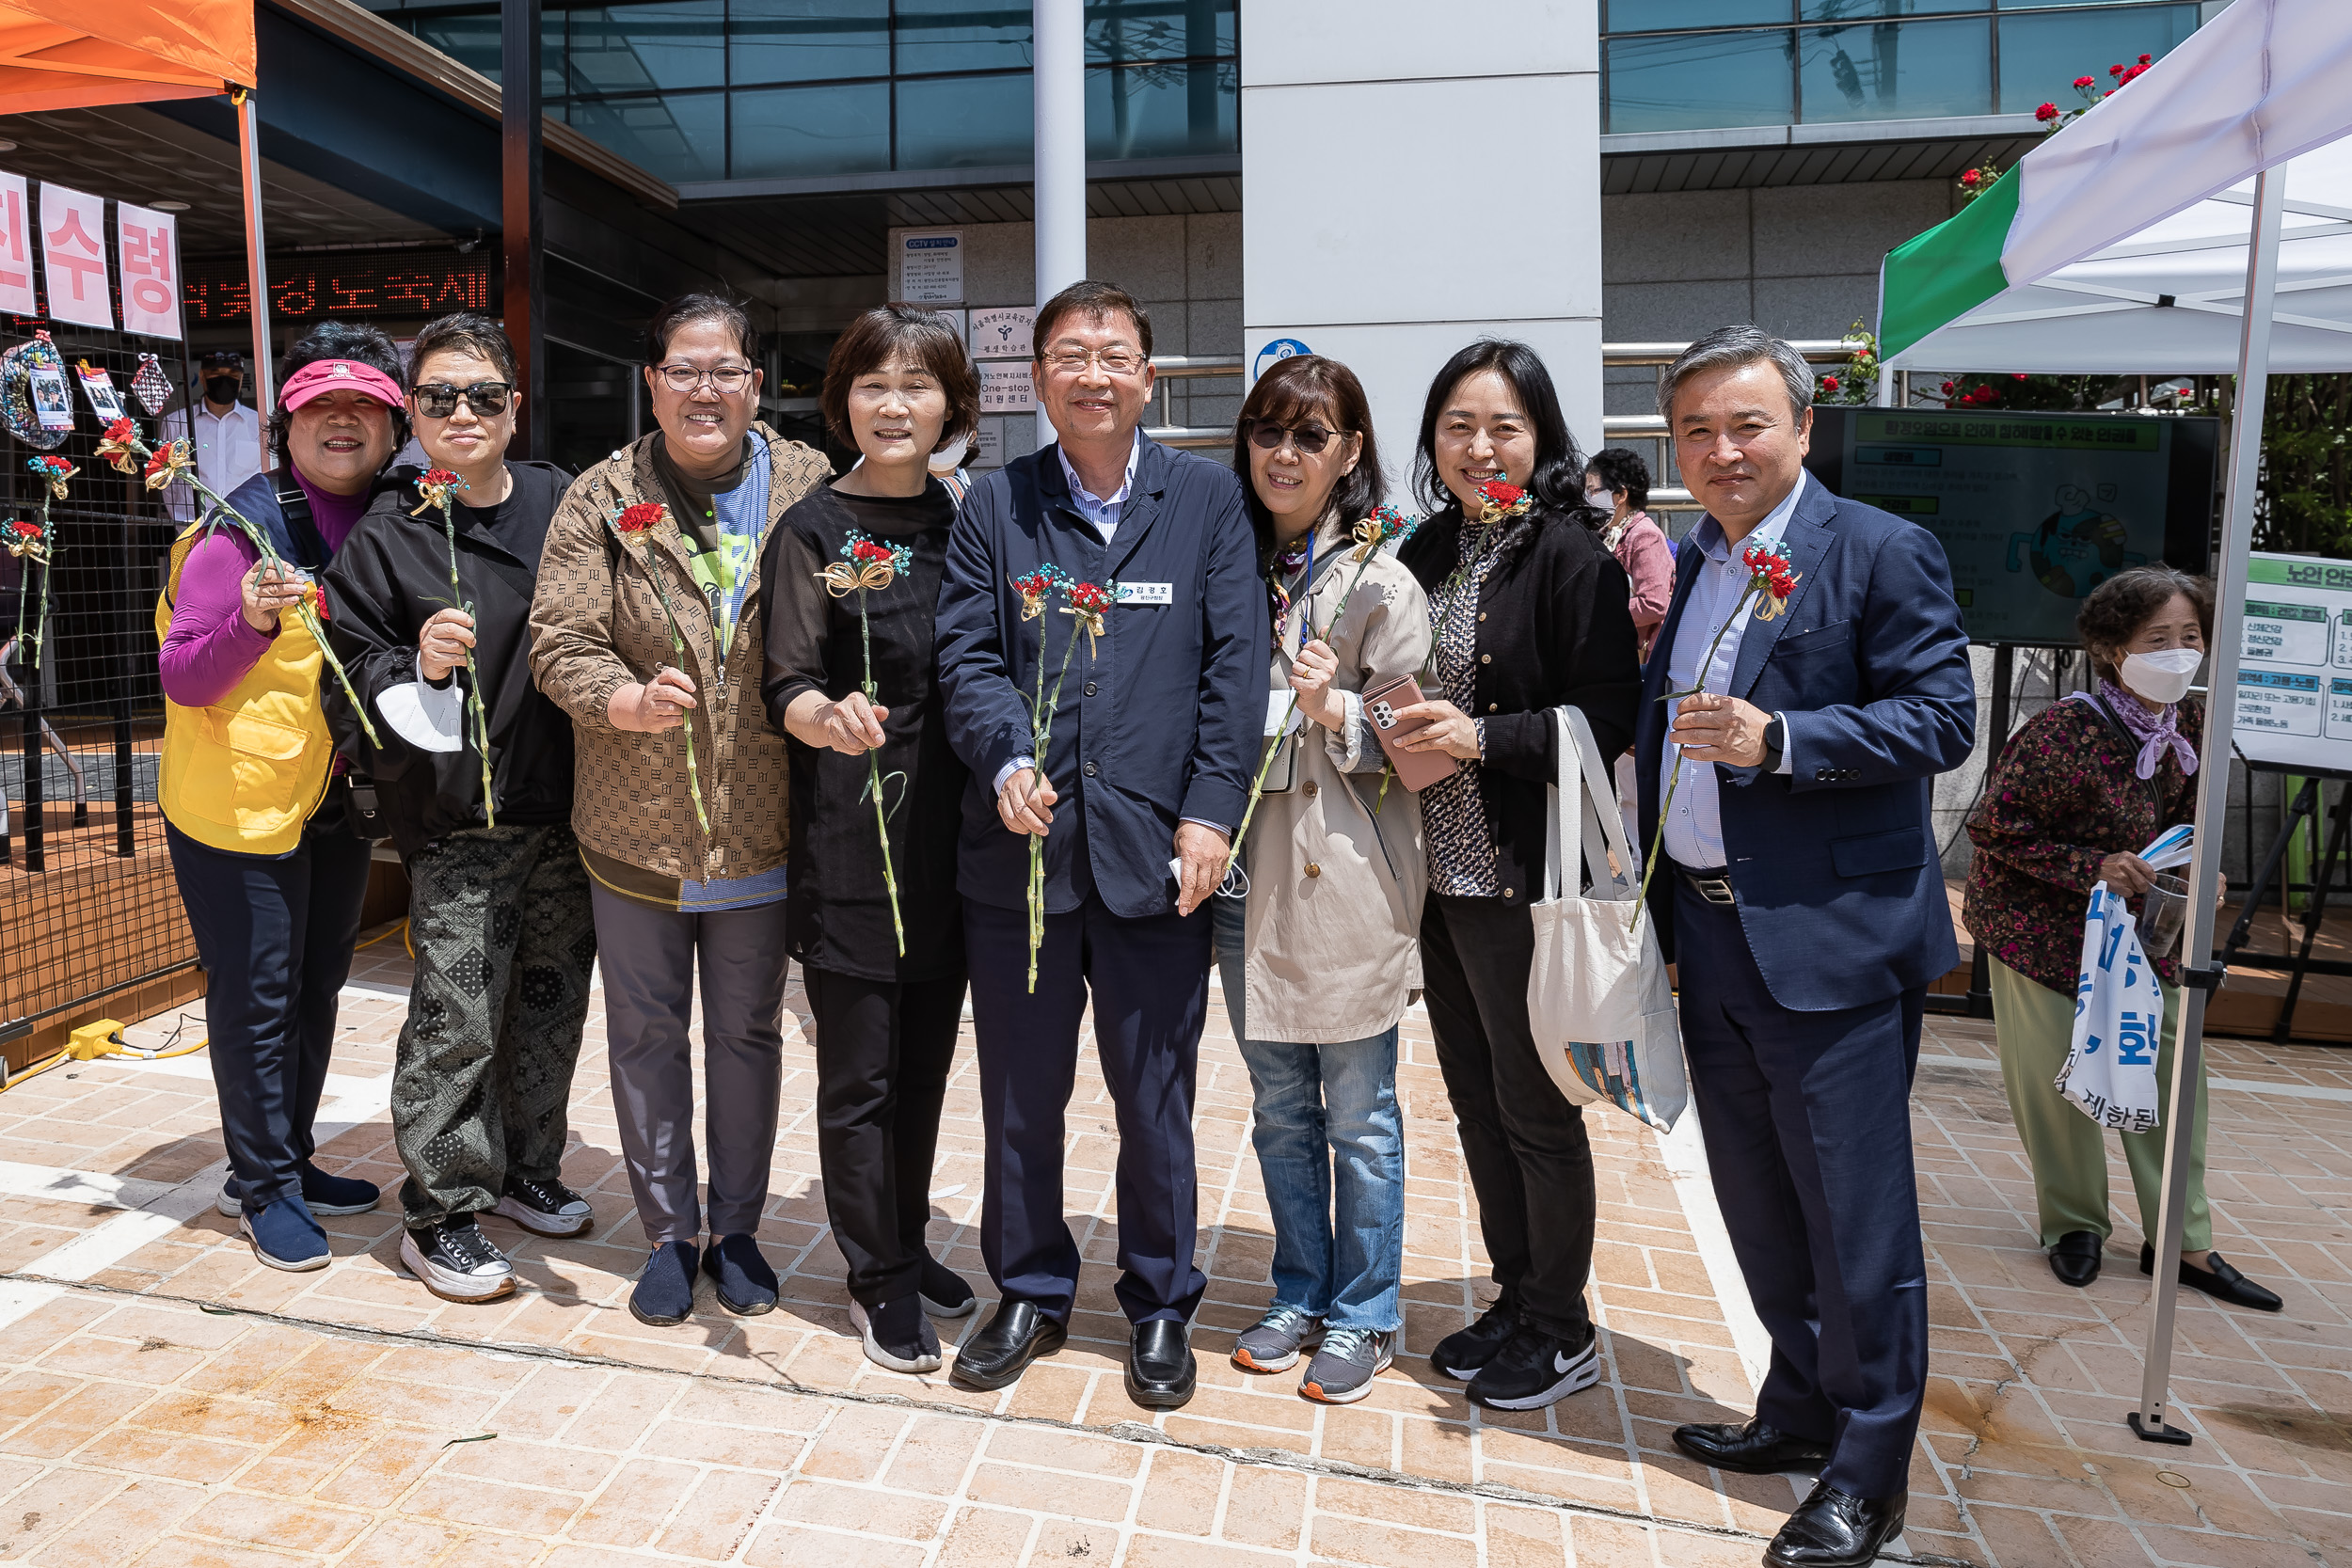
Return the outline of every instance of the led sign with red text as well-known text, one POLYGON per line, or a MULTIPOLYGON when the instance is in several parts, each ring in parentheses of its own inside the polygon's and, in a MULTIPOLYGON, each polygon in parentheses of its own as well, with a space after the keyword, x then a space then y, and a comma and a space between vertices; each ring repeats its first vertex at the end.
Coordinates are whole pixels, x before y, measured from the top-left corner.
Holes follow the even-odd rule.
MULTIPOLYGON (((392 253, 269 258, 270 313, 277 320, 428 318, 458 310, 495 311, 498 301, 489 254, 392 253)), ((241 259, 188 262, 183 269, 183 303, 190 325, 218 325, 246 322, 249 315, 248 274, 241 259)))

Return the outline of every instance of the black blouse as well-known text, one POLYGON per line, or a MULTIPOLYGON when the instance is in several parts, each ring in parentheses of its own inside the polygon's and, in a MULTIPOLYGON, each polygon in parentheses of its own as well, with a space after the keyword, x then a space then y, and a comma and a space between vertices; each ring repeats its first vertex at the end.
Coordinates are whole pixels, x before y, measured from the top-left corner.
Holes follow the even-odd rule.
POLYGON ((762 693, 772 727, 783 735, 785 710, 802 692, 815 689, 834 701, 859 689, 866 675, 859 605, 864 597, 879 705, 888 710, 880 759, 906 949, 897 953, 866 758, 789 741, 792 834, 787 888, 787 952, 807 965, 867 979, 911 981, 950 978, 963 970, 961 904, 956 892, 957 843, 968 771, 949 747, 938 692, 933 626, 954 501, 935 478, 918 498, 868 498, 821 487, 785 512, 763 551, 766 672, 762 693), (886 589, 834 598, 817 575, 837 562, 852 530, 884 545, 912 546, 912 566, 886 589))

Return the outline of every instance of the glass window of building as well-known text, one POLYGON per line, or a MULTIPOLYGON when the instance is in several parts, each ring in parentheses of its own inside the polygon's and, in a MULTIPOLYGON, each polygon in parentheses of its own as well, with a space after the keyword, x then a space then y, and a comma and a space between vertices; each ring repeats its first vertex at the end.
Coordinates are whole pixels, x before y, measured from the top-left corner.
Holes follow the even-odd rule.
POLYGON ((2145 54, 2161 57, 2198 26, 2200 6, 2164 0, 1603 0, 1603 130, 1610 134, 2026 114, 2046 101, 2074 107, 2074 78, 2145 54))
MULTIPOLYGON (((569 5, 545 0, 545 89, 549 112, 671 182, 803 178, 1026 164, 1032 156, 1031 7, 1023 0, 658 0, 628 5, 569 5)), ((1086 0, 1089 155, 1096 159, 1145 159, 1238 150, 1237 0, 1086 0)), ((496 81, 500 71, 500 11, 495 0, 365 0, 371 8, 496 81)))

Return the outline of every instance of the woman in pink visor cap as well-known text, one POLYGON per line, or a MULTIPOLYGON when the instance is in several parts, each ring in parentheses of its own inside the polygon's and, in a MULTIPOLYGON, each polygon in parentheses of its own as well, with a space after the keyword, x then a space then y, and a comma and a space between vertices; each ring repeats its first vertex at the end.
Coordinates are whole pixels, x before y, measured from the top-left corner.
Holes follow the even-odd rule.
POLYGON ((357 1213, 375 1207, 375 1185, 316 1166, 312 1132, 366 891, 371 844, 358 830, 323 709, 324 654, 294 609, 359 518, 380 474, 405 436, 399 357, 390 339, 375 327, 330 321, 312 330, 288 355, 268 436, 276 467, 232 490, 227 502, 269 537, 284 566, 266 569, 242 530, 198 521, 176 541, 158 616, 167 717, 159 794, 175 873, 208 979, 209 1050, 231 1173, 218 1201, 266 1266, 295 1271, 324 1267, 330 1253, 319 1216, 357 1213))

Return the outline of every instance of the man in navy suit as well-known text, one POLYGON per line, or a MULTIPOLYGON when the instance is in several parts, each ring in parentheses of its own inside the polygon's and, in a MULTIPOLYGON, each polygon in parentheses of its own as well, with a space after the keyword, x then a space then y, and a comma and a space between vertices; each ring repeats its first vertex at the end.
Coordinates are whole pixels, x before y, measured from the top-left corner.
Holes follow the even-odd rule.
POLYGON ((1930 814, 1931 781, 1971 752, 1975 689, 1942 546, 1919 526, 1833 495, 1803 469, 1812 424, 1812 371, 1790 345, 1742 325, 1695 341, 1666 372, 1661 394, 1684 482, 1708 511, 1678 551, 1676 591, 1646 670, 1635 751, 1645 835, 1655 830, 1668 788, 1662 857, 1648 905, 1678 974, 1684 1039, 1716 1195, 1773 1356, 1750 1423, 1682 1426, 1674 1436, 1683 1452, 1724 1471, 1818 1471, 1820 1481, 1765 1553, 1772 1568, 1839 1568, 1869 1562, 1900 1529, 1928 1362, 1928 1308, 1908 1110, 1927 985, 1954 967, 1957 952, 1930 814), (1740 598, 1752 574, 1741 556, 1759 545, 1780 555, 1795 580, 1782 606, 1740 598))
POLYGON ((1062 1344, 1074 1304, 1081 1254, 1063 1216, 1064 1111, 1073 1090, 1081 1015, 1091 994, 1097 1049, 1117 1113, 1118 1300, 1132 1326, 1126 1388, 1145 1407, 1172 1408, 1190 1399, 1196 1373, 1185 1333, 1206 1282, 1196 1263, 1196 1166, 1190 1117, 1211 953, 1210 917, 1195 912, 1215 890, 1258 762, 1264 713, 1269 611, 1241 485, 1230 467, 1149 441, 1139 431, 1152 384, 1150 320, 1124 292, 1085 281, 1060 292, 1038 311, 1034 372, 1040 404, 1059 440, 976 483, 952 528, 937 615, 938 659, 950 743, 971 769, 959 856, 986 1136, 982 1253, 1002 1297, 993 1320, 960 1350, 954 1373, 969 1386, 1001 1388, 1062 1344), (1072 631, 1059 612, 1026 621, 1016 580, 1050 563, 1078 581, 1119 588, 1099 638, 1082 638, 1070 665, 1041 769, 1025 700, 1035 695, 1041 659, 1049 700, 1072 631), (1046 925, 1032 990, 1026 893, 1031 835, 1043 836, 1046 925))

